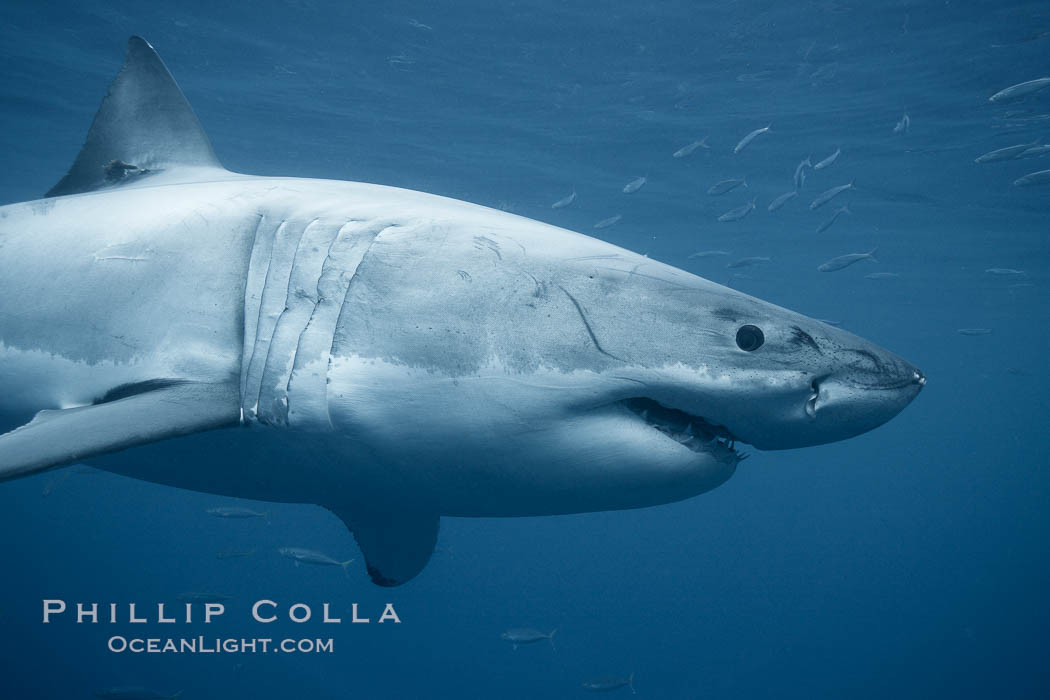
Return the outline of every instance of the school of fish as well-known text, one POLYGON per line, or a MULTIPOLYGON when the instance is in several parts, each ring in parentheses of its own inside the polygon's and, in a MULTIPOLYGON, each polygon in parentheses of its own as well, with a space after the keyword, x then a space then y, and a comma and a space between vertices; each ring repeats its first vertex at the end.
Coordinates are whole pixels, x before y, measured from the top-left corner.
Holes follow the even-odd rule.
MULTIPOLYGON (((772 214, 791 204, 802 192, 810 174, 830 170, 844 154, 842 145, 834 145, 816 161, 811 153, 798 162, 791 179, 792 187, 771 199, 765 206, 766 212, 772 214)), ((1050 154, 1050 145, 1037 139, 995 148, 974 158, 976 164, 1004 163, 1043 157, 1050 154)), ((1042 77, 1015 84, 1000 90, 987 99, 993 105, 1014 103, 1049 87, 1050 77, 1042 77)), ((814 267, 819 272, 837 272, 861 261, 878 263, 873 245, 868 252, 845 252, 814 267)), ((832 201, 858 190, 855 179, 826 187, 814 196, 807 208, 814 212, 832 201)), ((763 140, 772 138, 775 134, 770 123, 746 132, 730 150, 735 157, 746 149, 760 148, 763 140)), ((706 196, 721 197, 739 190, 750 190, 746 173, 717 180, 706 189, 706 196)), ((716 217, 719 223, 733 223, 742 221, 759 208, 759 197, 752 196, 741 204, 724 210, 716 217)), ((670 153, 673 159, 689 158, 701 150, 711 152, 713 148, 709 134, 689 142, 670 153)), ((1011 184, 1016 187, 1036 186, 1050 183, 1050 168, 1016 174, 1011 184)), ((827 217, 817 223, 813 230, 817 235, 824 234, 845 215, 853 214, 847 201, 827 217)), ((746 256, 731 260, 725 266, 729 271, 774 263, 770 256, 746 256)), ((905 112, 892 128, 893 136, 900 137, 908 135, 912 125, 911 117, 905 112)), ((728 250, 702 250, 688 255, 686 259, 697 260, 732 255, 728 250)), ((637 176, 621 188, 624 194, 634 194, 649 182, 648 176, 637 176)), ((897 272, 880 271, 863 275, 864 279, 885 281, 898 279, 902 276, 897 272)), ((1026 277, 1026 271, 1001 268, 988 268, 986 275, 1026 277)), ((597 221, 593 228, 603 230, 623 220, 622 213, 597 221)), ((560 209, 577 202, 577 194, 574 187, 571 194, 555 202, 551 208, 560 209)), ((960 329, 958 334, 976 336, 990 333, 990 329, 960 329)), ((1019 283, 1030 287, 1028 282, 1019 283)))

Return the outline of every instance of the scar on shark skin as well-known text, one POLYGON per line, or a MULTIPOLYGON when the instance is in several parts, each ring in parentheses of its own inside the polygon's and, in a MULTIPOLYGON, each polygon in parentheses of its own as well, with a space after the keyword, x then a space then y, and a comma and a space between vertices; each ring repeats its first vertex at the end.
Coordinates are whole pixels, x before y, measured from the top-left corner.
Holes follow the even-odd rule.
POLYGON ((592 342, 597 350, 604 355, 621 362, 626 362, 626 361, 604 350, 598 340, 579 302, 562 286, 558 285, 559 289, 563 291, 575 307, 583 323, 592 342))
POLYGON ((499 245, 497 242, 485 236, 475 236, 474 241, 475 247, 479 249, 487 249, 494 253, 499 261, 503 260, 499 245))

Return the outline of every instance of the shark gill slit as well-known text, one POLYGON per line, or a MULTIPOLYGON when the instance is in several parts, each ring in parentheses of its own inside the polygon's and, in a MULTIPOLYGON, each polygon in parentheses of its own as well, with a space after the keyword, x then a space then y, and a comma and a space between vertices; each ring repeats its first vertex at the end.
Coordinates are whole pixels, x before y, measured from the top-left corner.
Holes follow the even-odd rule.
POLYGON ((315 291, 332 242, 343 225, 335 226, 325 223, 319 218, 315 218, 305 226, 295 247, 286 288, 284 309, 279 315, 272 334, 261 380, 259 402, 260 412, 265 411, 271 424, 286 425, 288 418, 287 374, 291 373, 294 367, 302 332, 319 300, 306 294, 311 285, 315 291), (322 257, 319 248, 322 244, 326 253, 322 257), (287 342, 294 337, 295 343, 287 342))
MULTIPOLYGON (((356 220, 352 223, 366 223, 365 227, 359 234, 369 238, 355 264, 348 280, 336 316, 327 350, 328 361, 326 371, 326 378, 331 371, 338 329, 343 328, 344 315, 347 311, 347 302, 358 278, 358 273, 366 262, 372 249, 382 234, 388 230, 398 228, 399 224, 395 223, 356 220)), ((325 410, 329 425, 331 425, 330 403, 328 394, 329 384, 326 379, 324 402, 325 410)))
POLYGON ((255 420, 259 419, 260 415, 269 413, 263 403, 264 383, 268 375, 267 370, 270 365, 270 353, 283 314, 288 304, 291 281, 295 270, 296 256, 309 223, 292 219, 284 220, 275 233, 269 255, 267 272, 261 292, 259 329, 257 330, 252 362, 249 368, 249 387, 244 400, 247 407, 251 408, 248 397, 253 395, 255 404, 255 420), (274 314, 276 308, 281 308, 282 312, 274 314), (275 316, 271 324, 268 320, 270 316, 275 316))
MULTIPOLYGON (((325 279, 325 275, 328 270, 330 263, 335 264, 332 260, 332 251, 340 240, 344 230, 351 222, 348 220, 342 224, 336 232, 329 245, 324 259, 321 265, 321 270, 317 280, 315 288, 316 296, 314 307, 307 322, 300 333, 296 346, 298 348, 302 346, 303 340, 314 321, 319 308, 326 299, 326 297, 322 289, 322 283, 325 279)), ((289 389, 286 384, 286 393, 289 389)), ((291 379, 291 375, 289 375, 289 384, 291 379)))
MULTIPOLYGON (((323 402, 327 426, 333 426, 328 393, 328 377, 331 371, 332 363, 332 354, 334 350, 336 335, 345 305, 354 279, 357 273, 357 267, 355 267, 347 281, 335 320, 330 338, 325 351, 327 359, 325 370, 325 377, 323 402)), ((368 253, 377 236, 373 236, 371 241, 367 244, 358 263, 358 267, 368 253)))
MULTIPOLYGON (((336 231, 328 247, 316 284, 316 300, 313 308, 298 337, 291 370, 285 383, 285 395, 288 399, 288 411, 291 416, 291 404, 293 393, 293 381, 296 376, 298 361, 302 356, 304 341, 309 342, 315 333, 327 333, 327 329, 317 327, 314 321, 319 321, 319 314, 328 300, 323 289, 323 284, 326 280, 326 274, 330 274, 330 264, 334 273, 340 275, 346 272, 336 268, 339 263, 333 259, 333 253, 340 243, 344 243, 354 235, 348 229, 355 220, 347 219, 336 231)), ((324 389, 325 393, 323 403, 325 410, 326 428, 332 428, 330 413, 327 406, 327 378, 330 365, 331 349, 334 343, 335 325, 331 329, 331 335, 323 353, 326 363, 324 389)), ((340 301, 340 310, 344 302, 340 301)), ((345 291, 342 298, 345 300, 345 291)))
MULTIPOLYGON (((271 361, 273 352, 274 340, 279 339, 278 334, 281 327, 281 323, 288 311, 292 293, 292 285, 303 240, 307 232, 318 219, 314 218, 299 229, 295 245, 290 251, 289 260, 287 266, 287 275, 284 283, 283 308, 276 318, 268 332, 265 354, 262 358, 256 395, 257 418, 262 417, 268 419, 272 418, 272 410, 263 402, 269 393, 266 388, 266 383, 268 376, 272 375, 273 367, 271 361)), ((271 254, 271 269, 274 269, 277 240, 271 254)), ((279 269, 283 269, 282 261, 276 260, 279 269)), ((268 275, 266 287, 270 287, 270 280, 268 275)), ((264 294, 264 304, 266 299, 264 294)))
MULTIPOLYGON (((242 408, 250 410, 253 406, 249 399, 249 394, 254 394, 256 409, 258 401, 259 387, 253 379, 258 362, 265 362, 265 358, 258 357, 261 339, 260 334, 263 329, 264 318, 266 311, 266 299, 267 293, 270 289, 272 276, 276 275, 274 259, 274 253, 289 222, 282 219, 269 238, 269 250, 265 257, 265 272, 262 276, 262 283, 258 290, 258 305, 255 330, 250 359, 242 370, 245 388, 242 392, 242 408)), ((256 261, 253 250, 252 265, 256 261)))
POLYGON ((259 241, 259 233, 265 221, 265 214, 259 213, 255 229, 252 236, 252 243, 248 266, 245 276, 245 281, 242 293, 241 321, 243 330, 240 375, 239 383, 242 408, 247 379, 246 363, 251 362, 248 354, 249 342, 253 349, 258 325, 258 313, 254 326, 249 326, 247 314, 247 304, 248 296, 253 291, 248 288, 252 280, 251 271, 259 241))

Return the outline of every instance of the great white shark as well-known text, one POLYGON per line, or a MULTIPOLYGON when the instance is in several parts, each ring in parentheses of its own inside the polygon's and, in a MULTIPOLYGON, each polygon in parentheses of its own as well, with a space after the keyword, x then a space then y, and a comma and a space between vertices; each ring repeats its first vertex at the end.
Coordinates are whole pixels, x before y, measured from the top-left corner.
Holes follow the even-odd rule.
POLYGON ((0 432, 0 479, 12 479, 80 461, 132 477, 213 494, 325 506, 345 522, 361 547, 373 582, 400 585, 421 571, 433 551, 440 516, 524 516, 639 508, 685 499, 717 487, 733 474, 741 458, 738 442, 770 451, 848 439, 890 420, 920 392, 926 377, 906 360, 847 332, 596 239, 515 215, 448 198, 374 184, 238 174, 224 170, 183 94, 150 44, 132 36, 123 68, 110 86, 73 167, 43 199, 0 207, 0 432))

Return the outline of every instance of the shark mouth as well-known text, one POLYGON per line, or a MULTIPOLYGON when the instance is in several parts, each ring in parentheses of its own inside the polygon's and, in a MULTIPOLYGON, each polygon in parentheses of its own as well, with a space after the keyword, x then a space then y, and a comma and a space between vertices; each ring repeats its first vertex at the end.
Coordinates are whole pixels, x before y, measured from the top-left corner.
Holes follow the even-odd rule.
POLYGON ((693 415, 680 410, 666 407, 651 399, 645 398, 632 398, 619 402, 650 426, 694 452, 711 454, 720 462, 735 465, 749 456, 735 449, 736 438, 723 426, 713 424, 702 417, 693 415))

